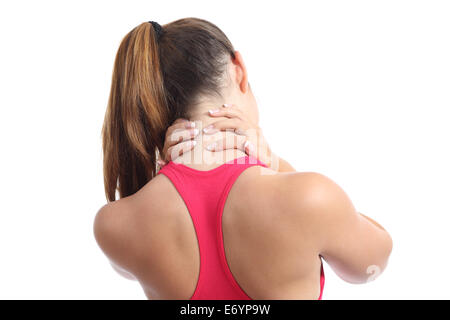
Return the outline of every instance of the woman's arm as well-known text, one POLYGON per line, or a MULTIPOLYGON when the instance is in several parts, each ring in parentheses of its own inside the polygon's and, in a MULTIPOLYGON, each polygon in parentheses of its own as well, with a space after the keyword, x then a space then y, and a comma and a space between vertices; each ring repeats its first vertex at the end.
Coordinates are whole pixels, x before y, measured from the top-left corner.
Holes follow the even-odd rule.
POLYGON ((131 268, 130 262, 134 260, 131 248, 132 238, 131 232, 128 231, 129 229, 123 226, 132 225, 132 221, 129 220, 129 214, 127 206, 124 202, 124 198, 104 205, 97 213, 94 222, 93 229, 95 238, 100 248, 106 256, 114 270, 127 279, 132 280, 136 280, 136 277, 131 273, 125 269, 126 266, 129 271, 131 268), (123 243, 127 243, 129 247, 124 246, 123 243))
POLYGON ((303 232, 308 234, 316 248, 317 254, 323 257, 340 278, 351 283, 364 283, 372 280, 386 268, 393 244, 392 240, 388 232, 375 221, 357 212, 348 196, 335 182, 323 175, 313 172, 308 173, 297 173, 286 175, 283 189, 283 193, 287 194, 283 205, 291 208, 294 212, 294 219, 303 232))
POLYGON ((118 266, 112 261, 110 261, 110 263, 114 270, 118 273, 125 278, 129 280, 134 280, 134 281, 138 280, 133 275, 122 268, 118 266))

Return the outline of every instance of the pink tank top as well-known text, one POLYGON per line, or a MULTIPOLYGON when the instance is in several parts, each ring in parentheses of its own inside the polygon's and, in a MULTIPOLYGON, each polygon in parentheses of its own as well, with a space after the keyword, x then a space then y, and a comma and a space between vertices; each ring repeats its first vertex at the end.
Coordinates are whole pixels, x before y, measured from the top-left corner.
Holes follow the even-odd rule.
MULTIPOLYGON (((200 256, 200 270, 195 291, 190 299, 195 300, 251 300, 234 278, 228 266, 224 250, 222 228, 222 214, 227 197, 235 181, 244 170, 255 165, 267 167, 264 163, 251 156, 244 156, 230 161, 211 170, 205 171, 196 170, 182 164, 170 162, 161 169, 157 174, 163 174, 169 178, 184 201, 192 219, 198 241, 200 256)), ((324 278, 323 265, 321 265, 320 286, 320 293, 319 300, 321 299, 324 285, 324 278)))

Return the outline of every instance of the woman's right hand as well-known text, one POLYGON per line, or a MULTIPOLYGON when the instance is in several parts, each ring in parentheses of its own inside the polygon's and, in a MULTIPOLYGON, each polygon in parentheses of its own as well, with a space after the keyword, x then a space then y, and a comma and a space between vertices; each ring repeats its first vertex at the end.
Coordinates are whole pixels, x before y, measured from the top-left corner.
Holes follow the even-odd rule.
POLYGON ((221 108, 209 110, 209 115, 220 119, 203 129, 204 134, 213 134, 220 131, 225 131, 225 137, 206 146, 206 149, 210 151, 220 151, 228 149, 238 149, 245 152, 248 155, 256 158, 271 168, 277 165, 277 158, 272 152, 263 134, 262 130, 257 124, 252 122, 242 110, 242 109, 233 104, 223 104, 221 108), (229 136, 230 133, 235 135, 232 137, 229 136))
POLYGON ((221 108, 209 111, 210 117, 224 118, 213 123, 203 129, 205 134, 213 134, 219 131, 225 131, 227 135, 223 138, 206 146, 209 151, 220 151, 228 149, 238 149, 245 152, 248 155, 256 158, 267 165, 268 167, 277 172, 295 172, 295 170, 289 163, 272 152, 259 126, 251 121, 241 109, 232 104, 223 104, 221 108), (231 138, 229 134, 235 135, 231 138))

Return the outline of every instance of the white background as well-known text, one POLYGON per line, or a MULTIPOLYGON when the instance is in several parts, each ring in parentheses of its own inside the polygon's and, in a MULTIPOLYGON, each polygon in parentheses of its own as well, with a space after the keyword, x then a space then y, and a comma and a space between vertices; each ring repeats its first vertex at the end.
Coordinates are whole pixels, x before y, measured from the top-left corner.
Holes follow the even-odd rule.
POLYGON ((392 234, 394 245, 388 268, 374 283, 353 285, 342 282, 326 264, 324 299, 449 299, 450 271, 449 245, 450 241, 450 144, 450 5, 448 1, 159 1, 5 1, 0 4, 0 82, 1 98, 0 137, 1 141, 0 174, 0 298, 49 299, 145 299, 138 283, 122 278, 114 272, 97 246, 92 233, 92 222, 97 210, 105 203, 102 176, 101 128, 109 91, 114 55, 123 36, 142 21, 154 20, 162 24, 184 17, 199 17, 215 23, 226 33, 247 64, 249 79, 259 103, 262 127, 274 151, 288 160, 300 171, 318 171, 335 180, 349 194, 358 210, 380 222, 392 234))

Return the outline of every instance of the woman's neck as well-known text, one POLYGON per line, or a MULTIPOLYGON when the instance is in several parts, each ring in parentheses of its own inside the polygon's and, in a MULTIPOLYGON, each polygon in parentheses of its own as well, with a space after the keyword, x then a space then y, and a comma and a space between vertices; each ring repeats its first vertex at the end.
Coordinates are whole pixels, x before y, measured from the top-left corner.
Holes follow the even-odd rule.
POLYGON ((205 103, 196 107, 194 112, 189 116, 189 120, 195 123, 195 128, 199 129, 199 135, 193 140, 197 143, 192 150, 183 154, 174 160, 174 162, 183 164, 197 170, 210 170, 232 160, 247 155, 243 151, 236 149, 232 149, 220 151, 208 151, 207 146, 215 142, 217 142, 220 146, 224 139, 229 139, 233 137, 233 133, 221 131, 211 134, 207 134, 203 132, 203 129, 215 122, 226 119, 222 117, 211 117, 209 114, 209 110, 221 108, 221 103, 205 103))

